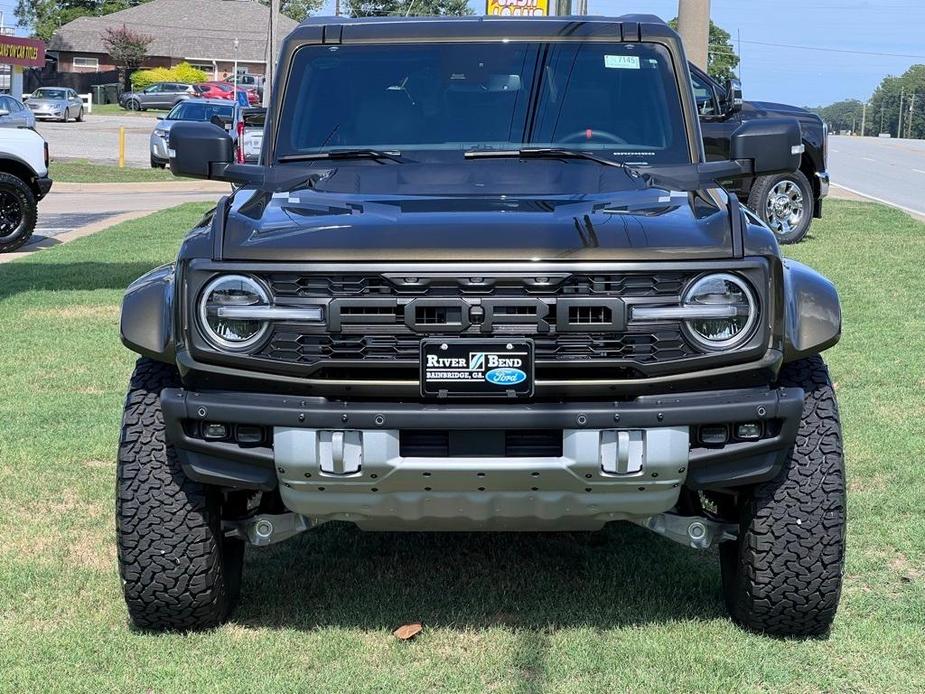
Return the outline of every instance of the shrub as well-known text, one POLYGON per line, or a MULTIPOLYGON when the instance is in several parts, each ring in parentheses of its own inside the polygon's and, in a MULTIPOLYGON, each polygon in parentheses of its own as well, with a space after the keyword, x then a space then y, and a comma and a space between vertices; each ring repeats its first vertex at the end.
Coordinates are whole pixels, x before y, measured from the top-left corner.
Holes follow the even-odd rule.
POLYGON ((170 68, 159 67, 145 70, 136 71, 130 76, 134 90, 141 90, 158 82, 176 82, 186 84, 193 84, 209 80, 207 73, 184 62, 170 68))

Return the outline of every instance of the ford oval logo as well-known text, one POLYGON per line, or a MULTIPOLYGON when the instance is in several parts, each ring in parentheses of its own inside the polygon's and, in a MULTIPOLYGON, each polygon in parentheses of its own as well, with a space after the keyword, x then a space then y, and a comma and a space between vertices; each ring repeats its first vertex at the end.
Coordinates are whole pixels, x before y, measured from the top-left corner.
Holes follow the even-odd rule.
POLYGON ((498 368, 488 372, 485 376, 486 381, 495 385, 504 386, 510 386, 519 384, 525 381, 527 377, 526 373, 520 369, 508 368, 498 368))

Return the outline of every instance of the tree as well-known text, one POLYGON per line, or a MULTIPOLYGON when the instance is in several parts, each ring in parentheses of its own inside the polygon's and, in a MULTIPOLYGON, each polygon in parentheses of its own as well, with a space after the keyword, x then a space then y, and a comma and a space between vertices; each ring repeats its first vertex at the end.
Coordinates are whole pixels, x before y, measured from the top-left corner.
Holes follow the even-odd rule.
POLYGON ((101 38, 104 45, 120 72, 120 82, 130 89, 127 79, 131 73, 142 65, 147 56, 147 49, 155 38, 129 29, 124 25, 120 27, 106 27, 101 38))
MULTIPOLYGON (((740 60, 731 41, 731 35, 712 21, 710 22, 709 37, 708 72, 713 78, 721 82, 736 77, 735 68, 739 65, 740 60)), ((676 17, 668 23, 673 29, 678 30, 678 21, 676 17)))
POLYGON ((854 99, 840 101, 824 107, 818 107, 808 109, 818 115, 828 124, 830 129, 834 132, 844 131, 859 132, 863 118, 863 102, 854 99))
POLYGON ((355 17, 374 16, 403 16, 407 15, 418 16, 433 16, 450 15, 459 16, 472 14, 472 10, 469 8, 467 0, 346 0, 347 8, 350 15, 355 17))
POLYGON ((876 90, 870 100, 868 109, 866 134, 890 133, 895 137, 925 138, 925 65, 912 65, 902 76, 886 76, 876 90), (902 107, 902 133, 898 134, 900 107, 902 107))
MULTIPOLYGON (((294 20, 300 22, 310 15, 320 10, 324 4, 324 0, 282 0, 282 13, 294 20)), ((269 5, 269 0, 259 0, 262 4, 269 5)))

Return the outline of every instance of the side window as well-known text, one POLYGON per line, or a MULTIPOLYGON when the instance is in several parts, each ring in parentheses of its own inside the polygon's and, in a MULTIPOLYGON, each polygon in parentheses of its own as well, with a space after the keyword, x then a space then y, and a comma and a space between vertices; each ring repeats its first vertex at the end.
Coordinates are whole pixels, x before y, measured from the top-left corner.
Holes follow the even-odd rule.
POLYGON ((711 85, 703 80, 693 72, 691 78, 698 111, 701 116, 714 116, 718 115, 719 111, 713 89, 711 85))
POLYGON ((0 97, 0 109, 6 110, 11 114, 17 112, 18 110, 13 99, 5 96, 0 97))
POLYGON ((156 84, 144 90, 144 93, 149 94, 161 93, 161 84, 156 84))

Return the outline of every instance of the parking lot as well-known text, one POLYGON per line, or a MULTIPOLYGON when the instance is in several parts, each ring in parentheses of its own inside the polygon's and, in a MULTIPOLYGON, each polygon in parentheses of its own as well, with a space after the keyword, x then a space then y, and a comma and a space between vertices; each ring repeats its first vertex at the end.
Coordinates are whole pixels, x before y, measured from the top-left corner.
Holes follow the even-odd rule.
POLYGON ((126 128, 126 163, 130 166, 149 166, 149 136, 156 123, 156 117, 165 112, 147 112, 143 115, 123 114, 88 114, 82 123, 39 122, 37 129, 48 142, 52 159, 80 159, 102 162, 114 162, 118 160, 119 131, 122 126, 126 128))

